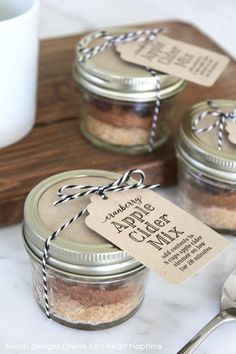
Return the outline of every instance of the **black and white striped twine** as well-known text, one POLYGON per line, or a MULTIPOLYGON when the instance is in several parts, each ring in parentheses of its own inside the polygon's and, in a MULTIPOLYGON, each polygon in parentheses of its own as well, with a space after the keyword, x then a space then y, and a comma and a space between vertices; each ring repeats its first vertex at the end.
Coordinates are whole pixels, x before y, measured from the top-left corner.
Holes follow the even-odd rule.
MULTIPOLYGON (((142 30, 132 31, 118 35, 110 35, 105 31, 100 31, 87 36, 78 43, 77 48, 79 55, 79 60, 84 62, 91 58, 95 55, 106 50, 107 49, 121 43, 126 43, 134 41, 151 41, 155 39, 158 34, 163 32, 166 30, 163 28, 157 28, 155 29, 148 29, 142 30), (98 38, 102 38, 105 40, 103 42, 92 47, 87 48, 88 44, 98 38)), ((148 141, 148 151, 151 152, 153 151, 153 147, 155 142, 159 111, 160 111, 160 78, 157 71, 151 68, 145 67, 146 71, 155 78, 156 82, 156 95, 155 106, 150 129, 148 141)))
POLYGON ((222 145, 223 135, 225 128, 226 122, 228 121, 232 121, 236 123, 236 107, 234 111, 230 112, 224 112, 215 102, 211 100, 207 100, 208 107, 212 109, 207 111, 202 112, 199 116, 196 117, 192 123, 192 129, 194 132, 201 133, 208 132, 216 128, 218 128, 217 142, 217 146, 218 150, 222 151, 222 145), (207 116, 211 116, 216 118, 216 120, 211 124, 206 127, 202 128, 197 127, 200 122, 207 116))
MULTIPOLYGON (((145 175, 143 171, 139 169, 134 169, 126 172, 120 178, 113 182, 107 185, 100 186, 82 185, 66 185, 61 187, 58 191, 59 200, 55 201, 53 205, 57 205, 68 202, 72 200, 78 199, 84 196, 95 194, 100 195, 103 199, 107 199, 106 192, 116 192, 125 191, 133 189, 153 189, 160 186, 159 184, 149 185, 145 185, 143 184, 145 177, 145 175), (140 177, 139 181, 131 185, 127 185, 128 180, 129 181, 133 174, 138 174, 140 177), (81 192, 73 193, 69 194, 65 193, 65 190, 78 190, 81 192)), ((44 249, 42 260, 42 271, 44 294, 44 306, 46 315, 49 319, 51 318, 50 311, 49 291, 48 287, 47 276, 47 262, 50 255, 49 254, 50 244, 61 232, 87 212, 87 207, 79 212, 72 218, 62 225, 45 240, 44 249)))

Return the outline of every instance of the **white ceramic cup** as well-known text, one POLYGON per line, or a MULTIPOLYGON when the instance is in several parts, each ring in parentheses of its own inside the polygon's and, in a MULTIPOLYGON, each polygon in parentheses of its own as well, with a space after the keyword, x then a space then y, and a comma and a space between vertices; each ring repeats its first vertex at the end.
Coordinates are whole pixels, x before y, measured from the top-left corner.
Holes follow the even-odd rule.
POLYGON ((38 65, 38 38, 39 0, 0 0, 0 147, 4 147, 16 142, 21 139, 32 129, 35 120, 36 102, 36 93, 38 65))

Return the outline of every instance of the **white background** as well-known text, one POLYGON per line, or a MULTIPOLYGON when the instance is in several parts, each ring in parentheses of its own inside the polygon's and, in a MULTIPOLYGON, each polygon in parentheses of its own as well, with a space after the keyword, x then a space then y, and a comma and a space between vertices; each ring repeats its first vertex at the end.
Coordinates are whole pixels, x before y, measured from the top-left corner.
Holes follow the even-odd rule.
POLYGON ((229 52, 236 56, 236 0, 230 0, 219 1, 211 0, 63 0, 41 0, 42 5, 40 34, 42 38, 58 36, 85 31, 106 26, 111 26, 140 23, 170 19, 176 19, 193 23, 210 36, 229 52))

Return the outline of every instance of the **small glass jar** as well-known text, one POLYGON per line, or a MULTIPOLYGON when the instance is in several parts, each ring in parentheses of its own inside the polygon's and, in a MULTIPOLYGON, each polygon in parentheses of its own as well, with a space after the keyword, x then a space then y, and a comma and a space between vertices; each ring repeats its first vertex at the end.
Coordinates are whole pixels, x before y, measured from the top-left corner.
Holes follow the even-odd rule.
MULTIPOLYGON (((143 300, 147 274, 147 270, 143 265, 123 251, 119 249, 86 226, 84 220, 86 216, 82 216, 78 221, 72 224, 65 230, 61 232, 58 238, 51 242, 47 264, 47 280, 49 291, 49 303, 51 318, 58 322, 71 327, 91 330, 108 328, 123 322, 132 316, 139 308, 143 300)), ((53 206, 58 189, 64 184, 103 185, 117 179, 119 175, 105 171, 79 170, 62 173, 48 178, 37 185, 30 193, 25 201, 23 232, 25 246, 31 259, 33 283, 36 300, 40 307, 44 312, 44 298, 41 260, 43 253, 45 240, 62 224, 67 221, 80 210, 85 208, 89 203, 89 196, 74 200, 69 203, 53 206)))
MULTIPOLYGON (((182 207, 214 229, 220 232, 233 235, 236 235, 236 146, 230 142, 226 131, 224 130, 222 150, 218 150, 217 146, 218 128, 207 132, 193 132, 192 125, 193 120, 203 112, 209 111, 209 107, 206 102, 202 102, 193 106, 184 116, 181 125, 176 147, 179 171, 179 202, 182 207)), ((225 112, 233 111, 236 106, 236 101, 228 100, 213 100, 225 112)), ((199 124, 198 128, 204 128, 210 125, 215 119, 207 115, 199 124)))
MULTIPOLYGON (((80 61, 81 54, 77 49, 77 55, 74 67, 74 76, 80 90, 81 101, 80 124, 83 135, 92 143, 102 148, 117 152, 132 154, 142 153, 148 151, 148 142, 157 93, 156 90, 156 78, 150 75, 143 67, 123 61, 113 47, 94 56, 85 62, 80 61)), ((176 98, 185 86, 185 81, 171 75, 159 73, 160 81, 160 99, 161 101, 155 140, 153 148, 161 146, 168 138, 171 132, 171 121, 175 113, 174 107, 176 98)), ((113 34, 128 31, 124 29, 112 32, 113 34)), ((89 45, 91 46, 98 43, 97 39, 89 45)))

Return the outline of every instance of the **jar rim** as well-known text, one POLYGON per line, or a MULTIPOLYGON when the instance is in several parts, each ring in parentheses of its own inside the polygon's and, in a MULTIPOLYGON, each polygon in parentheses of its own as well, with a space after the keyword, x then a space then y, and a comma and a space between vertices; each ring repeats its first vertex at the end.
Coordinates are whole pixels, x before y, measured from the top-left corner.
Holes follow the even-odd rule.
MULTIPOLYGON (((223 149, 218 151, 217 146, 211 146, 200 138, 200 132, 198 136, 192 129, 192 124, 195 117, 205 111, 209 111, 209 107, 206 101, 203 101, 194 105, 187 110, 183 116, 180 127, 175 146, 176 148, 176 156, 189 166, 195 169, 209 177, 219 181, 234 184, 236 183, 236 162, 234 153, 226 152, 223 149)), ((231 108, 236 106, 236 100, 217 99, 213 100, 218 106, 231 108)))
MULTIPOLYGON (((122 60, 114 48, 110 48, 103 52, 93 57, 85 62, 81 61, 81 54, 79 50, 79 43, 77 43, 76 58, 74 64, 73 70, 75 81, 81 86, 94 93, 108 98, 133 102, 134 101, 152 101, 156 99, 156 79, 152 76, 141 66, 129 63, 122 60)), ((186 84, 185 80, 171 75, 160 72, 159 74, 160 80, 160 98, 165 99, 174 96, 184 89, 186 84)), ((114 28, 109 29, 109 33, 114 34, 121 33, 125 31, 136 30, 132 28, 114 28)))
MULTIPOLYGON (((118 273, 113 273, 105 275, 106 274, 84 274, 76 272, 73 272, 62 267, 58 266, 57 268, 55 264, 47 264, 47 268, 60 274, 65 276, 69 276, 74 277, 78 280, 78 276, 82 281, 104 281, 113 279, 116 280, 122 277, 127 276, 138 273, 139 272, 143 270, 147 270, 147 267, 140 263, 137 266, 130 269, 124 270, 118 273)), ((30 257, 35 261, 40 264, 41 264, 41 258, 37 255, 32 250, 29 245, 28 245, 23 232, 23 238, 24 246, 29 256, 30 257)))

